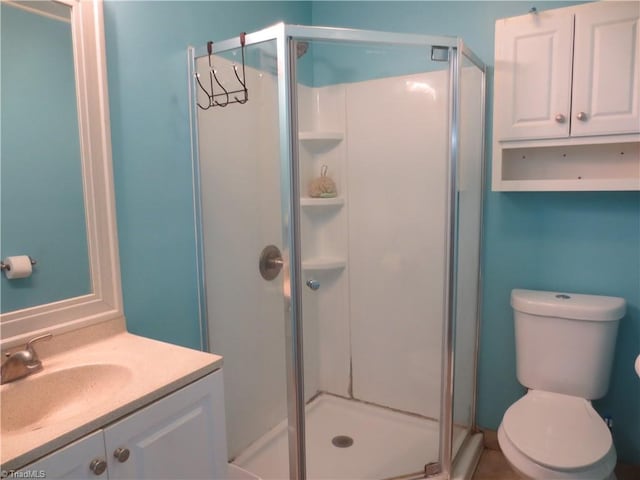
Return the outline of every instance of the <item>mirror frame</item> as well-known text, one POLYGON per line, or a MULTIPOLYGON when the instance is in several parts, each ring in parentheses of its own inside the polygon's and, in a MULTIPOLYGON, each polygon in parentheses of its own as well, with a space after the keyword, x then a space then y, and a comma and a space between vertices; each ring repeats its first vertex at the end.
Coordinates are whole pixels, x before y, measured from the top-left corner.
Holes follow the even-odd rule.
MULTIPOLYGON (((0 347, 5 348, 24 343, 31 337, 44 333, 58 334, 101 322, 120 318, 124 326, 113 180, 110 124, 102 0, 52 0, 70 7, 77 103, 89 261, 92 293, 76 297, 5 313, 0 315, 0 347)), ((35 268, 48 268, 43 263, 35 268)))

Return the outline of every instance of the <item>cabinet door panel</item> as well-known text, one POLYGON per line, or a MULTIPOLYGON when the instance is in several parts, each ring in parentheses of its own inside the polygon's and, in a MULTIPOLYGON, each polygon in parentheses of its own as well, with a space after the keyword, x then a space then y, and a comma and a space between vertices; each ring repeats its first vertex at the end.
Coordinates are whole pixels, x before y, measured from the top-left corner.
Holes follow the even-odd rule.
POLYGON ((219 370, 139 411, 105 429, 105 441, 110 479, 200 479, 213 479, 226 478, 227 456, 222 378, 223 373, 219 370), (126 461, 120 462, 113 456, 117 448, 127 448, 131 453, 126 461))
POLYGON ((572 40, 573 34, 573 14, 541 13, 500 20, 496 21, 495 101, 495 106, 499 140, 512 140, 534 138, 550 138, 567 137, 569 133, 569 118, 570 112, 572 40))
POLYGON ((638 31, 638 18, 640 9, 636 2, 606 2, 587 5, 576 13, 572 119, 571 134, 577 136, 619 133, 634 133, 640 131, 639 100, 639 87, 640 63, 638 59, 640 44, 640 37, 638 31))
POLYGON ((38 478, 71 480, 102 479, 106 480, 108 476, 106 472, 98 476, 91 471, 89 466, 94 458, 105 459, 103 435, 101 430, 80 439, 57 451, 21 469, 15 477, 26 478, 38 478))

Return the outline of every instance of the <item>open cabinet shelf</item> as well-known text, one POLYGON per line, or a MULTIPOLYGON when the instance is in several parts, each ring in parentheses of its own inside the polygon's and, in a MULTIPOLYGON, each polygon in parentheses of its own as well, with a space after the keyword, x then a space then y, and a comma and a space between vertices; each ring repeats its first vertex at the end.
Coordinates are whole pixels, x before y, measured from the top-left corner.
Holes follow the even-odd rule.
POLYGON ((637 136, 610 137, 563 140, 500 142, 495 145, 493 191, 589 191, 640 190, 640 143, 637 136))

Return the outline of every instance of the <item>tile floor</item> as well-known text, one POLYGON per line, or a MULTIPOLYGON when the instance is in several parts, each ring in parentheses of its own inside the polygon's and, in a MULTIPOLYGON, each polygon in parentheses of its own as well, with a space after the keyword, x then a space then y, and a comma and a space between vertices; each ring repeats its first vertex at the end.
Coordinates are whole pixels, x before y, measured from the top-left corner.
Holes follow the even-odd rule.
MULTIPOLYGON (((510 467, 502 453, 498 450, 485 449, 482 454, 477 468, 471 480, 520 480, 510 467)), ((627 465, 619 464, 616 468, 616 475, 618 480, 636 480, 640 478, 640 465, 627 465)))
POLYGON ((471 480, 519 480, 518 477, 508 464, 503 454, 498 450, 485 449, 482 454, 477 468, 471 480))

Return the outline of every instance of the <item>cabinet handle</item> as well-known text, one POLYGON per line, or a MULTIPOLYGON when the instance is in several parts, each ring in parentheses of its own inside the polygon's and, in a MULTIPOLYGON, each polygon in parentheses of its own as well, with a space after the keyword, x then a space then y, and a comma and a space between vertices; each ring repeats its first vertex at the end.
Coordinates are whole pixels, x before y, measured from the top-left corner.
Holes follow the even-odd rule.
POLYGON ((586 113, 584 112, 579 112, 576 117, 578 120, 582 121, 586 121, 588 117, 586 113))
POLYGON ((125 462, 129 459, 130 453, 129 449, 125 448, 117 448, 114 452, 114 456, 120 463, 124 463, 125 462))
POLYGON ((96 458, 91 461, 89 468, 96 475, 102 475, 105 471, 107 467, 107 463, 104 459, 100 458, 96 458))
POLYGON ((558 113, 555 117, 555 121, 558 123, 564 123, 566 119, 565 115, 558 113))

